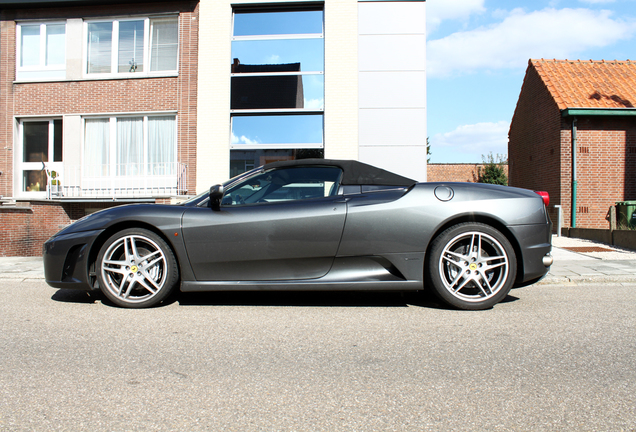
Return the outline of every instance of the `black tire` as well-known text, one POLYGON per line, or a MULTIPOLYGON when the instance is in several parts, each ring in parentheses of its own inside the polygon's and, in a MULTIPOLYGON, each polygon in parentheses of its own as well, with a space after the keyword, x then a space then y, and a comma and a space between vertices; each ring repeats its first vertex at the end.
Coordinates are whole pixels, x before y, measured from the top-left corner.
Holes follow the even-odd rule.
POLYGON ((96 271, 100 288, 106 297, 118 306, 128 308, 143 308, 156 306, 162 302, 173 292, 179 281, 179 270, 174 254, 166 242, 159 236, 151 231, 140 228, 131 228, 120 231, 109 238, 101 248, 97 258, 96 271))
POLYGON ((480 223, 461 223, 447 229, 434 239, 425 266, 425 273, 427 285, 442 301, 456 308, 466 310, 481 310, 490 308, 505 298, 512 287, 516 277, 517 267, 516 256, 512 245, 502 233, 490 226, 480 223))

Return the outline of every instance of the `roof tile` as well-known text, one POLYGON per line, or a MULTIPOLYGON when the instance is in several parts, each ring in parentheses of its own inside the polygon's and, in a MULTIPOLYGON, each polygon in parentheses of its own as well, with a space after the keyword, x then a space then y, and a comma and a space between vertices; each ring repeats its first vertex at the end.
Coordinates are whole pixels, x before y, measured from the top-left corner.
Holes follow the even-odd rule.
POLYGON ((548 89, 560 109, 575 108, 636 108, 636 63, 629 60, 621 61, 608 61, 602 60, 598 61, 531 59, 530 66, 534 67, 548 89))

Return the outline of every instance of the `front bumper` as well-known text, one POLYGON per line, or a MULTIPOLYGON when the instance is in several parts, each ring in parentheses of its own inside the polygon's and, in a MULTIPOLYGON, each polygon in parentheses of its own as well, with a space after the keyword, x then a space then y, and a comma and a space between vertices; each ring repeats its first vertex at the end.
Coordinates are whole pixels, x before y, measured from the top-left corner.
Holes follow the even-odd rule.
POLYGON ((55 288, 80 289, 91 290, 92 286, 89 271, 89 254, 92 246, 96 239, 104 230, 87 231, 64 234, 53 237, 44 243, 43 254, 45 281, 51 286, 55 288))

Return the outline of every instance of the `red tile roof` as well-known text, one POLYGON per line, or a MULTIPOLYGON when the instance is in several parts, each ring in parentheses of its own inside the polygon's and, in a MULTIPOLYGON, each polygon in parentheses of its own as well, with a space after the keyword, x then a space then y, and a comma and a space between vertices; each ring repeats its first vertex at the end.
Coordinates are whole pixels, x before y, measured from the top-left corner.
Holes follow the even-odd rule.
POLYGON ((576 108, 636 108, 636 63, 629 60, 623 61, 599 61, 530 59, 530 67, 534 67, 552 95, 559 109, 576 108))

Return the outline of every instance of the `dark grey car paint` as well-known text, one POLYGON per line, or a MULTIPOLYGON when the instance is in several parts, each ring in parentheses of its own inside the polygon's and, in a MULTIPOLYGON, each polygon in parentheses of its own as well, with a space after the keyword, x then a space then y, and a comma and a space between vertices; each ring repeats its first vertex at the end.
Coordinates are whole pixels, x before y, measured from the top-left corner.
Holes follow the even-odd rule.
POLYGON ((212 211, 208 208, 195 207, 187 208, 183 215, 183 237, 187 247, 188 257, 197 280, 265 280, 313 279, 324 276, 330 269, 337 252, 346 218, 346 205, 341 196, 313 200, 242 206, 222 206, 221 211, 212 211))
POLYGON ((449 183, 422 183, 415 186, 289 203, 266 203, 225 208, 215 211, 208 207, 196 207, 196 202, 182 206, 158 205, 133 205, 116 207, 92 215, 71 225, 46 242, 44 256, 46 280, 53 287, 91 289, 94 281, 90 274, 91 263, 105 239, 124 227, 140 226, 159 232, 171 246, 179 262, 182 291, 242 289, 421 289, 423 285, 423 270, 426 251, 431 240, 442 228, 461 220, 487 220, 500 226, 521 255, 517 283, 542 277, 547 271, 540 261, 550 250, 551 225, 540 196, 528 190, 479 184, 449 183), (435 189, 441 186, 452 189, 452 199, 443 201, 436 197, 435 189))

